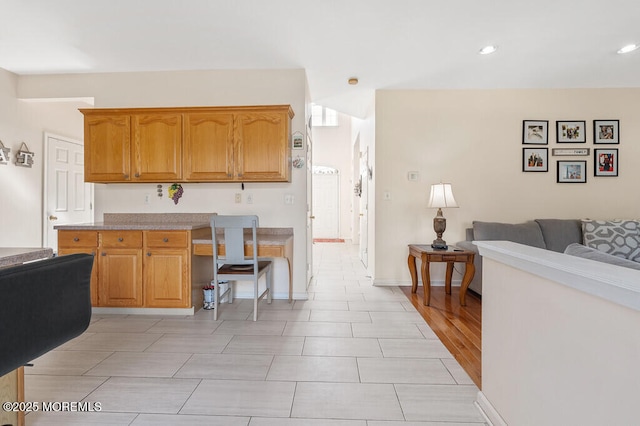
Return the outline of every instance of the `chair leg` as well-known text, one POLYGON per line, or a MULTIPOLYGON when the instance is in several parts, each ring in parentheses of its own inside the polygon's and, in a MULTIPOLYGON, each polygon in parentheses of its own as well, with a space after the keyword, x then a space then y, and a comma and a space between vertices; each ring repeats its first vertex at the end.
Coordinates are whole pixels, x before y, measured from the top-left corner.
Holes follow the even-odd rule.
POLYGON ((268 290, 267 297, 267 303, 271 305, 272 299, 272 287, 273 289, 272 273, 273 269, 272 266, 269 266, 269 269, 266 274, 266 278, 267 292, 268 290))
POLYGON ((258 295, 258 277, 254 278, 254 314, 253 321, 257 321, 258 311, 258 300, 259 302, 258 295))
POLYGON ((219 283, 216 281, 214 281, 214 321, 218 320, 217 319, 219 308, 219 300, 220 296, 219 287, 219 283))

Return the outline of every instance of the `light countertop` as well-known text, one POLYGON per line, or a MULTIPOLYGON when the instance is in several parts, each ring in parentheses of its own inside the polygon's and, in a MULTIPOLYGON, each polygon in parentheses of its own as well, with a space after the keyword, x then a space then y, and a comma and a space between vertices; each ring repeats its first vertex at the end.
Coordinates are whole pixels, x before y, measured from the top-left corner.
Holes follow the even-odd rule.
POLYGON ((0 268, 24 263, 28 262, 52 257, 54 251, 50 248, 25 248, 9 247, 7 248, 0 248, 0 268))

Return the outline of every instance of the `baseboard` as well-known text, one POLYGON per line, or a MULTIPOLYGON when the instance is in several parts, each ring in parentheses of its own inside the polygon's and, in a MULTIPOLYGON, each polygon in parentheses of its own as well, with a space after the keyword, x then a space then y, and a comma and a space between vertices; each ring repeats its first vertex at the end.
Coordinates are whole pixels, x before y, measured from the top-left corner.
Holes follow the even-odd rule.
MULTIPOLYGON (((380 287, 389 286, 412 286, 412 282, 410 281, 386 280, 382 280, 374 279, 373 284, 375 286, 382 286, 380 287)), ((445 280, 438 280, 431 280, 431 287, 445 287, 445 280)), ((452 282, 452 287, 461 287, 461 280, 455 280, 455 278, 452 282)), ((422 286, 422 280, 419 280, 419 286, 422 286)))
POLYGON ((479 391, 476 399, 475 404, 478 408, 488 424, 492 426, 508 426, 508 425, 493 406, 483 393, 482 391, 479 391))
POLYGON ((194 307, 188 308, 130 308, 108 307, 92 307, 92 314, 100 315, 101 314, 111 314, 134 315, 194 315, 194 307))

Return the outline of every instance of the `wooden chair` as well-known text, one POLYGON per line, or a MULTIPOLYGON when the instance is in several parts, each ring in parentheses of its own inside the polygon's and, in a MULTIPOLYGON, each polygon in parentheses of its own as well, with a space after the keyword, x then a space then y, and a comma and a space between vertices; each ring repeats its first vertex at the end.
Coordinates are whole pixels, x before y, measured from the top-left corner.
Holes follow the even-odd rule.
POLYGON ((210 221, 212 230, 213 252, 213 283, 215 295, 214 306, 214 320, 217 320, 219 305, 221 298, 228 297, 228 303, 233 303, 233 287, 234 281, 254 281, 254 302, 253 321, 257 320, 259 301, 267 295, 267 302, 271 304, 272 294, 272 260, 259 260, 257 253, 257 237, 258 217, 254 215, 238 216, 212 215, 210 221), (258 282, 260 277, 266 274, 266 289, 259 294, 258 282), (220 280, 229 280, 228 288, 221 296, 219 286, 220 280), (247 238, 251 238, 251 255, 245 257, 245 243, 247 238), (218 245, 224 243, 224 255, 222 256, 218 249, 218 245))

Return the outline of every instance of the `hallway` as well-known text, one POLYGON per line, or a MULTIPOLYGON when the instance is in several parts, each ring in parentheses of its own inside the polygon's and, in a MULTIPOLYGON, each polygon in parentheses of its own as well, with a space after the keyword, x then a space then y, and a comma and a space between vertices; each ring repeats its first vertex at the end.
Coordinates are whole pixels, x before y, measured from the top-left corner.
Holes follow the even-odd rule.
POLYGON ((26 425, 195 425, 294 426, 313 425, 368 426, 433 425, 454 422, 456 426, 485 424, 474 403, 477 388, 398 287, 373 287, 358 258, 357 246, 347 243, 315 243, 314 248, 315 278, 309 288, 309 301, 275 300, 271 305, 261 302, 258 322, 252 322, 252 301, 239 300, 221 307, 219 320, 214 322, 210 311, 199 310, 193 317, 161 317, 106 315, 94 316, 88 332, 34 361, 35 366, 26 370, 26 401, 82 401, 101 402, 101 412, 31 413, 26 416, 26 425))

